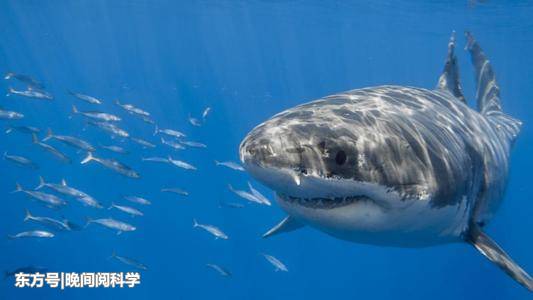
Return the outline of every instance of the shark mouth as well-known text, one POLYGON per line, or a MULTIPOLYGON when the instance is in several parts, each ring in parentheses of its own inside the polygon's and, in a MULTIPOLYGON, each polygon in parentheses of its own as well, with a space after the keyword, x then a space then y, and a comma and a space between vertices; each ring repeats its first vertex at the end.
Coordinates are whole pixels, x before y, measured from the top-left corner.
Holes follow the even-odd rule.
POLYGON ((331 209, 338 208, 362 202, 375 202, 370 198, 363 195, 343 197, 325 198, 321 197, 311 198, 305 198, 278 194, 279 197, 284 201, 291 204, 296 205, 302 206, 307 208, 320 209, 331 209))

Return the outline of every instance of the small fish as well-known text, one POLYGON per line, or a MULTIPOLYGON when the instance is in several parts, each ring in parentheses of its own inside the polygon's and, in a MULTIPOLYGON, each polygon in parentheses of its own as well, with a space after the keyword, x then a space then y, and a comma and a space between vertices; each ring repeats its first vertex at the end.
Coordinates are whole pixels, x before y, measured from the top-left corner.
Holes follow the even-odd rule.
POLYGON ((237 208, 238 209, 246 207, 244 205, 239 203, 229 202, 220 201, 219 203, 219 207, 237 208))
POLYGON ((34 132, 32 135, 32 143, 38 146, 45 151, 52 154, 53 155, 58 159, 63 162, 67 163, 71 163, 71 159, 60 151, 54 147, 45 143, 39 141, 36 134, 34 132))
POLYGON ((88 162, 95 161, 99 163, 105 167, 110 169, 124 176, 132 178, 140 178, 139 174, 128 166, 116 160, 112 159, 105 159, 96 157, 92 155, 92 152, 88 152, 86 158, 81 161, 81 164, 87 164, 88 162))
POLYGON ((132 217, 137 216, 143 216, 143 213, 140 211, 132 207, 118 205, 113 202, 112 202, 110 207, 107 209, 110 209, 115 208, 132 216, 132 217))
POLYGON ((168 158, 160 157, 150 157, 146 158, 141 158, 142 161, 157 162, 165 163, 169 163, 168 158))
POLYGON ((29 126, 10 126, 6 128, 5 133, 8 134, 14 131, 27 134, 38 134, 40 133, 40 129, 35 127, 29 126))
POLYGON ((278 259, 275 257, 271 255, 265 254, 263 253, 262 255, 264 256, 266 260, 272 264, 275 268, 275 272, 280 271, 288 272, 288 270, 286 266, 278 259))
POLYGON ((150 118, 146 116, 143 116, 141 117, 144 122, 149 124, 154 125, 155 123, 155 121, 154 121, 150 118))
POLYGON ((111 258, 113 258, 127 265, 129 265, 141 270, 148 270, 148 267, 145 265, 134 259, 118 255, 113 251, 111 258))
POLYGON ((220 162, 216 160, 214 161, 217 166, 224 166, 229 168, 232 169, 240 171, 245 171, 245 170, 240 164, 230 161, 220 162))
POLYGON ((35 79, 28 75, 21 74, 17 74, 13 72, 7 72, 4 78, 6 80, 13 78, 25 84, 34 88, 40 89, 44 89, 45 87, 43 84, 35 79))
POLYGON ((164 188, 160 191, 163 192, 172 193, 184 196, 188 196, 189 194, 188 192, 178 188, 164 188))
POLYGON ((156 135, 159 133, 161 133, 171 137, 178 138, 185 137, 187 136, 183 133, 179 131, 171 129, 159 129, 157 125, 155 127, 154 135, 156 135))
POLYGON ((24 222, 31 221, 33 221, 43 225, 46 226, 52 230, 57 231, 69 231, 71 230, 69 226, 65 223, 55 219, 47 217, 39 217, 31 215, 30 211, 26 208, 24 222))
POLYGON ((121 118, 115 115, 103 112, 97 111, 92 111, 80 112, 75 105, 72 105, 72 112, 75 114, 79 114, 91 119, 108 122, 116 122, 121 121, 121 118))
POLYGON ((123 148, 119 146, 114 145, 110 145, 106 146, 107 145, 103 145, 99 144, 100 148, 116 153, 121 154, 129 154, 129 151, 128 151, 123 148))
POLYGON ((162 137, 161 138, 161 143, 170 147, 176 150, 182 150, 186 148, 178 142, 177 142, 166 140, 162 137))
POLYGON ((12 193, 22 192, 37 200, 38 200, 46 204, 48 207, 53 208, 58 208, 67 204, 65 201, 54 195, 41 192, 35 191, 24 190, 20 185, 21 184, 16 183, 16 190, 12 193))
POLYGON ((93 104, 99 105, 102 104, 102 101, 94 97, 78 93, 68 90, 68 93, 73 96, 88 103, 93 104))
POLYGON ((42 140, 43 142, 52 139, 52 138, 62 142, 67 145, 75 148, 83 150, 88 152, 92 152, 96 150, 95 149, 92 145, 85 141, 71 136, 59 135, 54 135, 51 129, 49 128, 48 128, 46 137, 42 140))
POLYGON ((251 202, 254 202, 259 204, 270 205, 270 204, 265 203, 260 199, 259 199, 254 195, 253 194, 246 191, 240 190, 236 190, 231 186, 233 185, 228 185, 228 187, 230 190, 231 191, 240 197, 247 200, 251 202))
POLYGON ((86 227, 92 223, 95 223, 111 229, 117 230, 117 235, 119 235, 123 232, 128 232, 135 231, 136 227, 124 222, 116 220, 112 218, 92 219, 88 218, 87 223, 85 227, 86 227))
POLYGON ((190 115, 189 115, 188 119, 190 124, 194 126, 198 127, 202 126, 202 122, 196 118, 195 118, 190 115))
POLYGON ((29 86, 26 91, 25 89, 24 91, 20 90, 16 90, 10 87, 9 86, 7 96, 14 95, 30 98, 46 100, 52 100, 54 99, 52 95, 42 90, 35 90, 29 86))
POLYGON ((203 112, 202 114, 202 118, 204 122, 205 122, 205 121, 211 110, 211 107, 206 107, 203 112))
POLYGON ((135 203, 143 205, 151 205, 151 202, 148 200, 141 197, 135 196, 123 196, 124 199, 129 201, 135 203))
POLYGON ((39 175, 39 185, 34 190, 38 190, 44 187, 47 187, 59 193, 69 196, 73 197, 80 202, 86 206, 88 206, 100 209, 104 207, 98 202, 98 201, 86 193, 69 186, 68 185, 65 179, 62 179, 61 183, 59 184, 50 183, 46 183, 43 177, 39 175))
POLYGON ((35 266, 29 265, 31 266, 28 266, 20 267, 11 271, 5 271, 4 275, 4 279, 6 279, 10 277, 14 277, 14 276, 19 273, 32 274, 40 273, 38 274, 44 274, 48 272, 48 269, 43 267, 35 266))
POLYGON ((209 264, 209 262, 206 266, 218 272, 221 276, 226 277, 230 277, 232 276, 231 272, 230 272, 226 269, 218 265, 214 264, 209 264))
POLYGON ((156 145, 149 142, 145 140, 138 138, 130 137, 131 140, 136 143, 144 147, 145 148, 155 148, 156 146, 156 145))
POLYGON ((194 228, 198 227, 203 229, 215 236, 215 239, 221 238, 222 239, 227 240, 229 237, 222 231, 218 228, 212 225, 201 224, 196 221, 196 219, 193 219, 193 228, 194 228))
POLYGON ((184 145, 195 148, 207 148, 207 145, 204 144, 199 142, 189 141, 180 141, 181 144, 184 145))
POLYGON ((115 100, 115 104, 121 107, 128 112, 134 114, 144 117, 149 117, 150 115, 151 114, 147 112, 130 104, 122 104, 118 101, 120 100, 115 100))
POLYGON ((171 157, 169 155, 168 160, 168 162, 176 167, 188 170, 196 170, 198 169, 194 166, 186 162, 179 160, 175 160, 171 157))
POLYGON ((42 230, 35 230, 31 231, 27 231, 18 233, 14 235, 8 235, 9 240, 10 239, 29 238, 53 238, 54 234, 50 232, 42 230))
POLYGON ((19 166, 32 169, 35 170, 39 169, 39 165, 33 162, 29 159, 21 156, 14 155, 10 155, 5 151, 3 157, 4 159, 12 162, 19 166))
POLYGON ((0 109, 0 119, 7 120, 18 120, 24 118, 24 114, 20 113, 13 111, 9 111, 0 109))
POLYGON ((264 204, 270 206, 271 204, 271 203, 266 197, 253 187, 249 181, 248 180, 248 185, 249 189, 253 196, 254 196, 262 202, 262 204, 264 204))
POLYGON ((89 120, 88 123, 89 124, 101 129, 106 132, 111 134, 113 136, 117 136, 125 138, 129 137, 129 133, 115 125, 115 124, 107 122, 95 121, 89 120))

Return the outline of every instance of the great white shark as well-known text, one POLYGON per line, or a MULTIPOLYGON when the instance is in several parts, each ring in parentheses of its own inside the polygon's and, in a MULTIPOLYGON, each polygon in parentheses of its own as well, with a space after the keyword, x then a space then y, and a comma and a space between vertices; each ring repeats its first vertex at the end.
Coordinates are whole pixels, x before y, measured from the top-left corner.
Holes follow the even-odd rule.
POLYGON ((477 90, 477 111, 468 106, 462 91, 455 52, 455 34, 450 39, 444 70, 435 89, 388 85, 358 89, 340 93, 289 109, 274 116, 254 129, 245 137, 240 146, 240 158, 246 170, 257 180, 275 191, 278 203, 288 216, 263 236, 266 237, 295 230, 303 226, 308 225, 335 237, 354 242, 385 246, 408 247, 424 247, 447 243, 464 242, 471 244, 482 254, 522 285, 533 292, 533 279, 517 264, 485 233, 484 229, 500 205, 504 195, 508 174, 510 150, 520 131, 521 122, 503 112, 500 97, 500 89, 490 62, 472 35, 466 32, 467 46, 475 71, 477 90))

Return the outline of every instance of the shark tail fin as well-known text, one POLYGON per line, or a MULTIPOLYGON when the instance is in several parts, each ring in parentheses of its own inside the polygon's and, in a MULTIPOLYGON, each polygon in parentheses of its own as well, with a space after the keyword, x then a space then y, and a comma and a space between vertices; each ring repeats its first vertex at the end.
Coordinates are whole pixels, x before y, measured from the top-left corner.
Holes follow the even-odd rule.
POLYGON ((533 291, 533 280, 527 272, 525 271, 507 255, 504 250, 500 248, 497 244, 476 225, 472 225, 467 237, 467 241, 471 244, 482 254, 488 259, 495 264, 512 278, 530 291, 533 291))
POLYGON ((111 204, 108 208, 108 210, 110 210, 114 208, 115 207, 115 203, 113 202, 111 202, 111 204))
POLYGON ((196 227, 200 226, 199 225, 199 224, 196 219, 193 219, 193 228, 196 227))
POLYGON ((45 138, 44 137, 43 141, 46 141, 52 138, 53 137, 53 133, 51 129, 49 128, 48 127, 47 132, 45 138))
POLYGON ((88 227, 93 221, 93 219, 89 217, 86 217, 86 225, 85 223, 84 228, 88 227))
POLYGON ((11 96, 9 95, 14 94, 15 91, 12 87, 8 87, 8 91, 6 95, 7 96, 11 96))
POLYGON ((94 155, 93 157, 92 152, 87 152, 87 156, 81 161, 81 164, 85 164, 93 160, 94 160, 94 155))
POLYGON ((42 188, 46 185, 46 183, 43 177, 41 176, 39 176, 39 185, 33 190, 38 190, 42 188))
POLYGON ((2 156, 4 160, 5 160, 8 154, 8 153, 6 150, 3 154, 3 156, 2 156))
POLYGON ((23 221, 25 222, 29 220, 33 217, 28 209, 25 209, 25 216, 23 221))
POLYGON ((157 124, 155 126, 153 135, 155 136, 156 135, 159 133, 159 128, 157 124))
POLYGON ((72 105, 72 113, 76 114, 80 113, 79 112, 76 106, 74 105, 72 105))

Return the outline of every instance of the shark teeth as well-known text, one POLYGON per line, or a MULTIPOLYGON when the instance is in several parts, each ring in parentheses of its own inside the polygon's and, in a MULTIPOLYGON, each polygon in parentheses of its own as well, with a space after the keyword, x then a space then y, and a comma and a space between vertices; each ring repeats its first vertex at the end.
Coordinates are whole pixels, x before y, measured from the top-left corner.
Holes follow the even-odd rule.
POLYGON ((285 202, 310 208, 325 209, 331 209, 349 205, 357 202, 366 201, 373 201, 368 197, 363 195, 344 197, 325 198, 321 197, 309 198, 305 198, 297 197, 293 196, 281 195, 281 197, 285 202))

